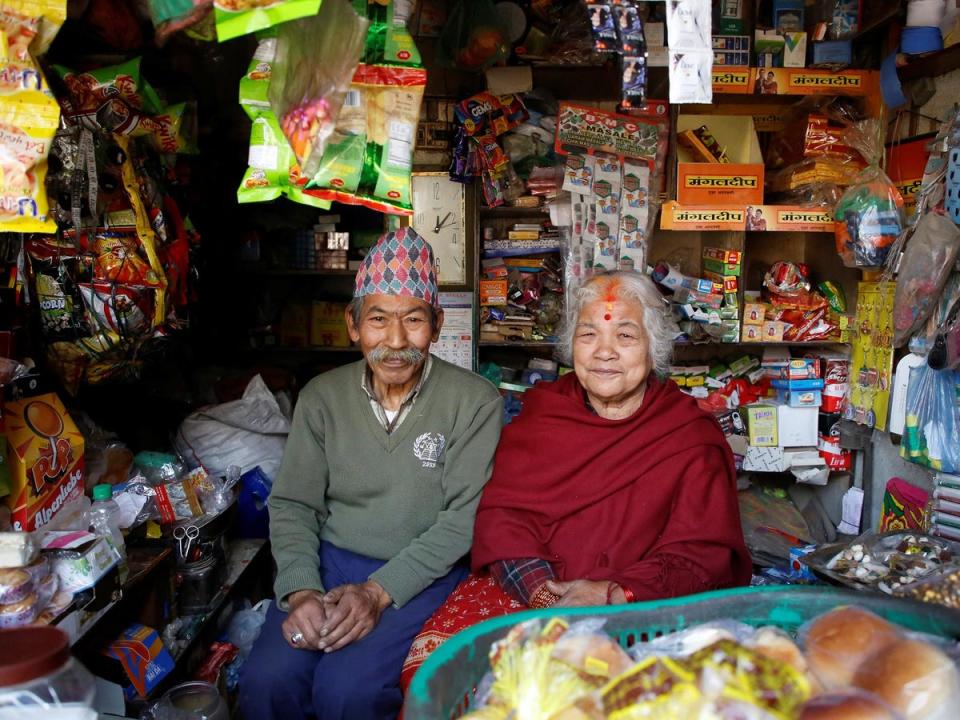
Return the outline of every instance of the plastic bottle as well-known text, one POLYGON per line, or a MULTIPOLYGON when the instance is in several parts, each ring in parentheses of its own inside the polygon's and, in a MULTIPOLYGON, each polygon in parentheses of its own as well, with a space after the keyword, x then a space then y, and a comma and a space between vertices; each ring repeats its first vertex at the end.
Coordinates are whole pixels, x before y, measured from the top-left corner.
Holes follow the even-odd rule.
POLYGON ((120 507, 112 498, 112 487, 108 484, 99 484, 93 487, 93 495, 94 501, 89 510, 90 525, 97 534, 105 537, 116 549, 120 555, 121 577, 126 575, 126 553, 123 535, 119 526, 120 507))

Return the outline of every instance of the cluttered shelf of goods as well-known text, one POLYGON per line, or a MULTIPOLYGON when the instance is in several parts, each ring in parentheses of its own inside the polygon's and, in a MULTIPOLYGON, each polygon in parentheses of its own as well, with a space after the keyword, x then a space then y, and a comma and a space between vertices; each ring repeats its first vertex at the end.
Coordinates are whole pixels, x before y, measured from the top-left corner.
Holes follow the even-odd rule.
POLYGON ((0 0, 3 93, 0 102, 0 717, 169 720, 432 719, 590 720, 609 717, 944 720, 960 717, 960 118, 960 4, 955 0, 600 0, 83 0, 0 0))

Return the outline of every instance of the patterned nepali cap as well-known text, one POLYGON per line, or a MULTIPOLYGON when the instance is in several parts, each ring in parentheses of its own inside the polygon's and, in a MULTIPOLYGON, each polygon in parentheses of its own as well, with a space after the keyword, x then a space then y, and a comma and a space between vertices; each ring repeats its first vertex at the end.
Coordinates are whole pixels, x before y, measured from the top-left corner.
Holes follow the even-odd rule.
POLYGON ((406 227, 385 234, 380 237, 376 245, 369 250, 356 276, 353 297, 358 298, 372 294, 416 297, 436 307, 439 303, 437 281, 432 247, 412 228, 406 227))

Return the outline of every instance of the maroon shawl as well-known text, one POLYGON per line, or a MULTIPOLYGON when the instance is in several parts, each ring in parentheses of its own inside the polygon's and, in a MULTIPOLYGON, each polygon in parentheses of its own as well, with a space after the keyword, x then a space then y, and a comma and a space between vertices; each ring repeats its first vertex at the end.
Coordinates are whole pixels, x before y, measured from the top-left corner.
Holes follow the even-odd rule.
POLYGON ((672 383, 650 379, 640 409, 626 420, 605 420, 586 407, 584 391, 573 372, 553 384, 539 386, 525 393, 523 411, 503 432, 496 456, 493 475, 483 494, 476 520, 472 559, 474 571, 500 560, 536 557, 548 560, 561 580, 611 580, 631 589, 637 600, 674 596, 749 583, 752 565, 742 537, 732 455, 717 422, 672 383))

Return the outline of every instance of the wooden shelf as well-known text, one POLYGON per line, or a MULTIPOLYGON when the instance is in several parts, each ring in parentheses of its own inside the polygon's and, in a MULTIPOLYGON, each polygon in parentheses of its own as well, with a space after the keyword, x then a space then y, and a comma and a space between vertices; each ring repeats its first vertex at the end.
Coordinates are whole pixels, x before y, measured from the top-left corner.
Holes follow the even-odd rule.
POLYGON ((960 68, 960 44, 955 44, 942 50, 914 57, 905 65, 897 69, 898 77, 903 81, 926 77, 938 77, 954 70, 960 68))
POLYGON ((548 215, 548 210, 545 206, 541 206, 534 208, 529 208, 506 206, 492 208, 486 207, 480 207, 480 215, 481 219, 515 218, 538 217, 536 216, 548 215))
POLYGON ((357 270, 341 269, 304 269, 282 268, 260 268, 253 266, 242 268, 244 274, 264 276, 318 276, 339 277, 344 276, 355 277, 357 270))
POLYGON ((500 342, 496 341, 481 341, 477 342, 479 347, 505 347, 528 348, 551 348, 556 347, 558 343, 554 341, 504 341, 500 342))
POLYGON ((309 346, 302 347, 280 346, 265 346, 257 348, 248 348, 247 351, 252 353, 305 354, 338 353, 361 353, 360 348, 355 346, 343 347, 309 346))

